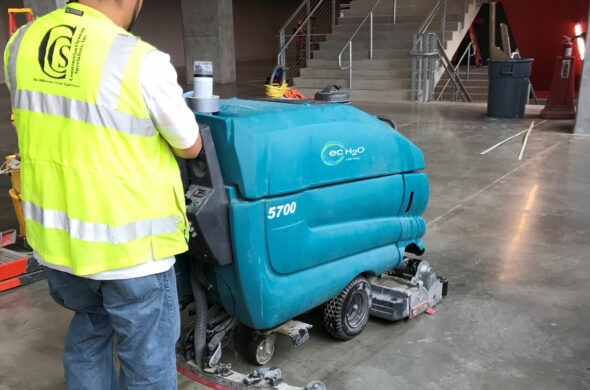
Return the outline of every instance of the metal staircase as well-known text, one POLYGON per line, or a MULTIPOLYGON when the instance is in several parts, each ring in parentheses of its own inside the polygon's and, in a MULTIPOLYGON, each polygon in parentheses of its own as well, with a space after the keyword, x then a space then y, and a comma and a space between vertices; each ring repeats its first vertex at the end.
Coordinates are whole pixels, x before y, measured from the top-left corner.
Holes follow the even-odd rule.
MULTIPOLYGON (((334 19, 328 18, 328 22, 331 26, 329 33, 323 28, 321 36, 311 34, 305 60, 301 62, 301 54, 298 61, 289 61, 288 52, 293 52, 296 36, 314 30, 312 23, 320 23, 313 13, 309 13, 297 31, 293 28, 291 40, 283 39, 277 61, 288 69, 287 74, 293 77, 294 87, 307 96, 312 96, 318 90, 330 84, 338 85, 349 91, 353 101, 385 102, 410 99, 412 86, 412 56, 410 52, 413 46, 414 36, 433 8, 435 1, 431 0, 354 0, 341 18, 332 1, 333 11, 324 11, 334 19)), ((444 26, 444 38, 440 42, 448 58, 456 51, 479 9, 480 0, 440 0, 445 2, 445 11, 440 26, 444 26)), ((437 69, 436 81, 438 82, 443 72, 437 69)), ((313 12, 313 3, 306 7, 313 12)), ((324 6, 316 5, 318 11, 324 6)), ((329 0, 325 1, 330 9, 329 0)), ((300 49, 294 51, 301 53, 301 43, 300 49)), ((442 35, 442 28, 437 35, 442 35)))

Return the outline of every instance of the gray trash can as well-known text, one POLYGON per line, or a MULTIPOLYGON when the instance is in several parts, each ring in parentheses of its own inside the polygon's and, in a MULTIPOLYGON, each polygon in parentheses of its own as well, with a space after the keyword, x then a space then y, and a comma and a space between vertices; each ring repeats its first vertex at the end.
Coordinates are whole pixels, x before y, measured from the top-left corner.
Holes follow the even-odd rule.
POLYGON ((488 60, 488 67, 489 81, 488 96, 487 115, 493 117, 522 118, 528 98, 529 90, 529 80, 533 59, 515 59, 511 60, 488 60))

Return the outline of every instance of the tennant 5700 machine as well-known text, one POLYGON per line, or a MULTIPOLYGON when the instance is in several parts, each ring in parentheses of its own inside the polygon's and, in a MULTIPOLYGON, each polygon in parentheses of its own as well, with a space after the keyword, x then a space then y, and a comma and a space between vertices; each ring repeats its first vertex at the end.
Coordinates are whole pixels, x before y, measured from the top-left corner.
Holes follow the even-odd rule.
MULTIPOLYGON (((372 116, 346 104, 296 104, 230 99, 221 101, 218 108, 203 108, 215 113, 196 113, 204 148, 198 159, 186 161, 183 166, 190 233, 191 284, 195 300, 195 326, 184 332, 179 345, 179 370, 194 379, 223 388, 249 388, 300 389, 284 383, 277 368, 261 368, 247 375, 238 373, 219 361, 224 341, 237 325, 250 329, 251 341, 246 353, 249 360, 258 365, 266 365, 273 357, 276 334, 288 335, 296 346, 308 340, 311 326, 293 318, 320 306, 326 331, 336 339, 347 340, 363 331, 370 315, 392 320, 414 317, 438 304, 446 293, 446 280, 436 276, 427 261, 406 257, 407 253, 421 255, 425 249, 421 239, 426 227, 422 216, 428 201, 429 187, 421 151, 395 129, 393 121, 372 116)), ((307 389, 324 389, 322 382, 309 382, 307 389)))

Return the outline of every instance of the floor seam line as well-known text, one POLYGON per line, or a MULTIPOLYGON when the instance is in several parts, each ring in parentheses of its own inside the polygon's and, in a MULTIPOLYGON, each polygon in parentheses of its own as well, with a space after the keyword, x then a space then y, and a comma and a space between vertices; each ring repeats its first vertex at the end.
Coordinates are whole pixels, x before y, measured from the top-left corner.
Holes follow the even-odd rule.
POLYGON ((453 207, 431 221, 427 222, 427 227, 432 225, 447 215, 451 213, 476 197, 480 195, 496 184, 503 180, 507 178, 521 169, 549 154, 563 142, 559 141, 558 142, 542 151, 537 154, 536 156, 515 168, 489 184, 475 193, 470 195, 464 199, 459 203, 453 207))

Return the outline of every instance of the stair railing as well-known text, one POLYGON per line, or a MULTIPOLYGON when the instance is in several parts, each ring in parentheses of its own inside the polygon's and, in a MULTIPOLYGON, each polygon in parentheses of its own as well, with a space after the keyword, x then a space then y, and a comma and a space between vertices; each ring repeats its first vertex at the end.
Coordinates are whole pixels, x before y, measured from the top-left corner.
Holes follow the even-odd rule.
POLYGON ((441 42, 435 34, 431 33, 429 38, 436 41, 436 45, 440 60, 443 67, 449 78, 453 84, 453 86, 460 96, 464 102, 471 102, 472 100, 464 85, 461 80, 459 76, 445 52, 443 46, 441 42))
MULTIPOLYGON (((376 0, 370 10, 362 20, 347 41, 338 55, 338 63, 340 70, 349 70, 349 89, 353 89, 352 85, 353 61, 353 47, 352 42, 358 33, 369 19, 369 59, 373 59, 373 43, 374 21, 374 10, 380 2, 380 0, 376 0), (342 56, 348 47, 348 65, 343 67, 342 60, 342 56)), ((395 24, 397 20, 397 0, 393 0, 393 14, 392 23, 395 24)))
MULTIPOLYGON (((438 0, 418 29, 413 35, 412 48, 410 52, 412 56, 412 81, 411 100, 425 102, 434 100, 435 79, 440 70, 440 65, 449 75, 449 80, 464 101, 472 101, 459 77, 457 70, 449 61, 442 42, 446 42, 446 16, 447 0, 438 0)), ((482 0, 463 0, 463 29, 465 26, 469 5, 475 3, 476 7, 481 6, 482 0)))
POLYGON ((437 35, 431 31, 437 19, 440 18, 440 33, 443 40, 445 35, 446 4, 446 0, 438 0, 413 35, 411 52, 412 58, 411 100, 425 102, 433 100, 434 96, 434 83, 435 73, 438 67, 439 54, 437 49, 436 40, 429 34, 437 35))
POLYGON ((295 10, 281 27, 278 32, 279 44, 279 51, 277 55, 277 66, 281 68, 287 73, 286 78, 290 79, 299 75, 299 69, 305 67, 307 63, 313 56, 313 52, 325 38, 327 34, 331 33, 338 22, 340 5, 346 0, 302 0, 295 10))
POLYGON ((438 0, 430 12, 423 21, 414 35, 419 37, 427 32, 430 32, 431 27, 438 17, 440 22, 440 35, 441 39, 444 39, 446 28, 446 10, 447 0, 438 0))
MULTIPOLYGON (((460 73, 459 69, 462 62, 467 54, 467 65, 466 80, 469 80, 470 72, 470 67, 471 57, 475 56, 475 45, 473 41, 470 42, 464 51, 457 63, 454 67, 454 71, 457 75, 458 78, 460 78, 460 73)), ((449 77, 441 90, 436 100, 436 101, 440 101, 447 87, 451 81, 449 77)), ((457 90, 453 88, 452 99, 454 102, 456 99, 457 90)))
POLYGON ((444 40, 446 28, 446 0, 438 0, 423 21, 413 36, 411 53, 412 57, 412 61, 411 100, 424 102, 433 100, 434 96, 434 79, 437 68, 437 61, 440 56, 437 50, 436 39, 436 34, 431 30, 435 27, 437 19, 440 21, 440 35, 442 40, 444 40), (430 34, 435 34, 433 39, 430 34))
POLYGON ((471 102, 471 98, 464 86, 455 68, 452 64, 445 52, 443 46, 436 33, 424 33, 415 43, 411 52, 413 58, 412 81, 412 100, 417 101, 426 102, 434 100, 435 74, 440 65, 448 75, 451 83, 463 101, 467 102, 471 102))

